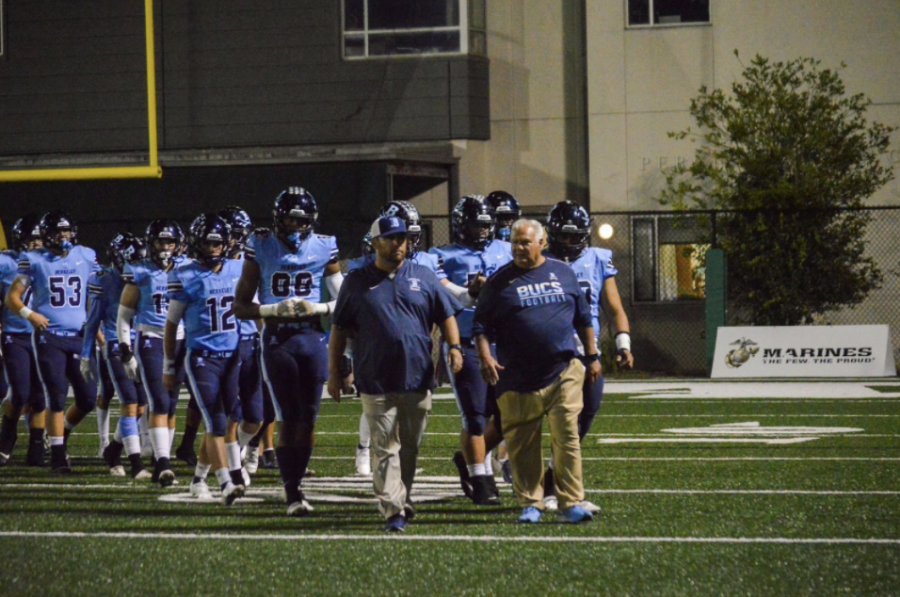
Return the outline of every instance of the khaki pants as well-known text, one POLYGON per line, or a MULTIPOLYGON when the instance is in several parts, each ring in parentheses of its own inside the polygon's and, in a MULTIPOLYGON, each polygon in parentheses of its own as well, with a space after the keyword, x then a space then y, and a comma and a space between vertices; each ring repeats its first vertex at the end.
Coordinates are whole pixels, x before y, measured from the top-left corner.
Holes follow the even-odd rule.
POLYGON ((409 499, 415 475, 418 451, 422 441, 431 407, 431 392, 410 392, 379 395, 360 394, 364 412, 370 429, 373 458, 373 483, 374 495, 378 500, 380 513, 386 518, 402 512, 409 499))
POLYGON ((543 467, 541 434, 544 415, 548 416, 550 428, 555 486, 560 508, 564 509, 581 502, 584 498, 581 452, 578 431, 578 417, 583 407, 582 390, 585 368, 578 359, 573 359, 559 377, 547 387, 532 393, 506 392, 498 399, 503 431, 513 475, 513 489, 522 507, 533 506, 543 510, 543 467))

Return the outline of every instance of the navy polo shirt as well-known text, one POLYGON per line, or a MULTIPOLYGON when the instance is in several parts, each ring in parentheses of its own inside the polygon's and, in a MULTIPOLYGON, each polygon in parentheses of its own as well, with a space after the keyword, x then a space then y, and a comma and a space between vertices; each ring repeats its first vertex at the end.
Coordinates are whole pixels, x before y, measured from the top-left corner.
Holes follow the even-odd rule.
POLYGON ((578 352, 571 329, 591 327, 591 312, 575 274, 566 263, 547 258, 543 264, 533 269, 521 269, 513 263, 507 264, 488 279, 480 294, 474 317, 473 334, 484 334, 496 344, 498 361, 505 369, 499 372, 497 392, 498 397, 508 391, 533 392, 546 387, 558 377, 578 352))
POLYGON ((431 330, 433 325, 438 324, 461 311, 463 307, 440 283, 432 270, 406 260, 392 278, 373 263, 349 273, 343 282, 331 321, 335 326, 354 331, 355 338, 353 359, 357 386, 362 393, 377 395, 381 394, 431 390, 434 386, 434 366, 431 358, 432 350, 431 330))

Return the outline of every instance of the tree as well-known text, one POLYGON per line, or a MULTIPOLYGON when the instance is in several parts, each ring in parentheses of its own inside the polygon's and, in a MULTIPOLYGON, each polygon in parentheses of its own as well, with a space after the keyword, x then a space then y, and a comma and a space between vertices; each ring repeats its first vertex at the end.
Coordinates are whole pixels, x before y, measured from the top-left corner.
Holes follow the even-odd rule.
POLYGON ((893 127, 867 122, 865 112, 872 101, 862 94, 848 95, 838 72, 820 68, 820 62, 809 57, 774 63, 758 54, 731 87, 731 93, 701 87, 689 110, 700 131, 669 132, 671 139, 691 139, 697 144, 693 164, 678 164, 668 172, 659 201, 678 210, 724 210, 715 217, 716 242, 728 257, 728 290, 739 321, 759 325, 794 325, 811 323, 816 315, 860 303, 884 279, 873 258, 865 255, 864 233, 871 216, 861 209, 866 198, 894 178, 891 166, 885 166, 880 156, 886 153, 893 127))

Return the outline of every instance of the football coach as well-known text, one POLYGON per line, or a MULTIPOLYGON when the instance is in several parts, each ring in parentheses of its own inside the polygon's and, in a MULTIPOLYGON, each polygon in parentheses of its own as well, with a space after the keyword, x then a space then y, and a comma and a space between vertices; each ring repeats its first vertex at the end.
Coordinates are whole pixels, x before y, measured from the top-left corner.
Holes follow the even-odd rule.
POLYGON ((503 433, 513 474, 513 489, 523 510, 518 522, 537 523, 542 515, 543 477, 541 434, 544 415, 549 421, 556 487, 561 521, 575 523, 592 520, 592 515, 580 505, 584 497, 581 454, 578 430, 578 417, 582 407, 582 390, 586 375, 593 384, 602 372, 592 326, 590 309, 575 274, 568 264, 542 256, 544 229, 536 220, 519 219, 513 226, 511 238, 513 261, 495 272, 484 284, 477 303, 473 329, 482 375, 487 382, 496 386, 503 433), (585 358, 579 359, 574 339, 573 327, 585 347, 585 358), (496 342, 497 360, 492 357, 490 347, 492 341, 496 342))
POLYGON ((431 331, 436 324, 449 346, 448 365, 453 372, 461 370, 463 357, 455 315, 464 308, 439 282, 432 270, 407 260, 407 230, 403 220, 395 216, 385 216, 376 220, 370 229, 376 261, 348 274, 337 297, 329 346, 329 368, 328 393, 339 403, 342 389, 349 388, 351 377, 341 375, 340 362, 349 338, 353 338, 355 378, 370 430, 374 457, 373 485, 380 511, 386 520, 385 532, 402 532, 414 511, 409 503, 419 448, 425 432, 434 384, 431 331))

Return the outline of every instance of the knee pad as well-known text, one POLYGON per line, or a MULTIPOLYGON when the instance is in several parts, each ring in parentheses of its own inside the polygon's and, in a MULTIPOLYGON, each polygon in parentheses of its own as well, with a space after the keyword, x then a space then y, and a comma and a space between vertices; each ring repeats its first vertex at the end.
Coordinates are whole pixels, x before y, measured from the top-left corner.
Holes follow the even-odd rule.
POLYGON ((463 421, 464 429, 472 436, 483 436, 485 431, 486 423, 485 417, 479 414, 470 416, 466 415, 463 416, 463 421))

